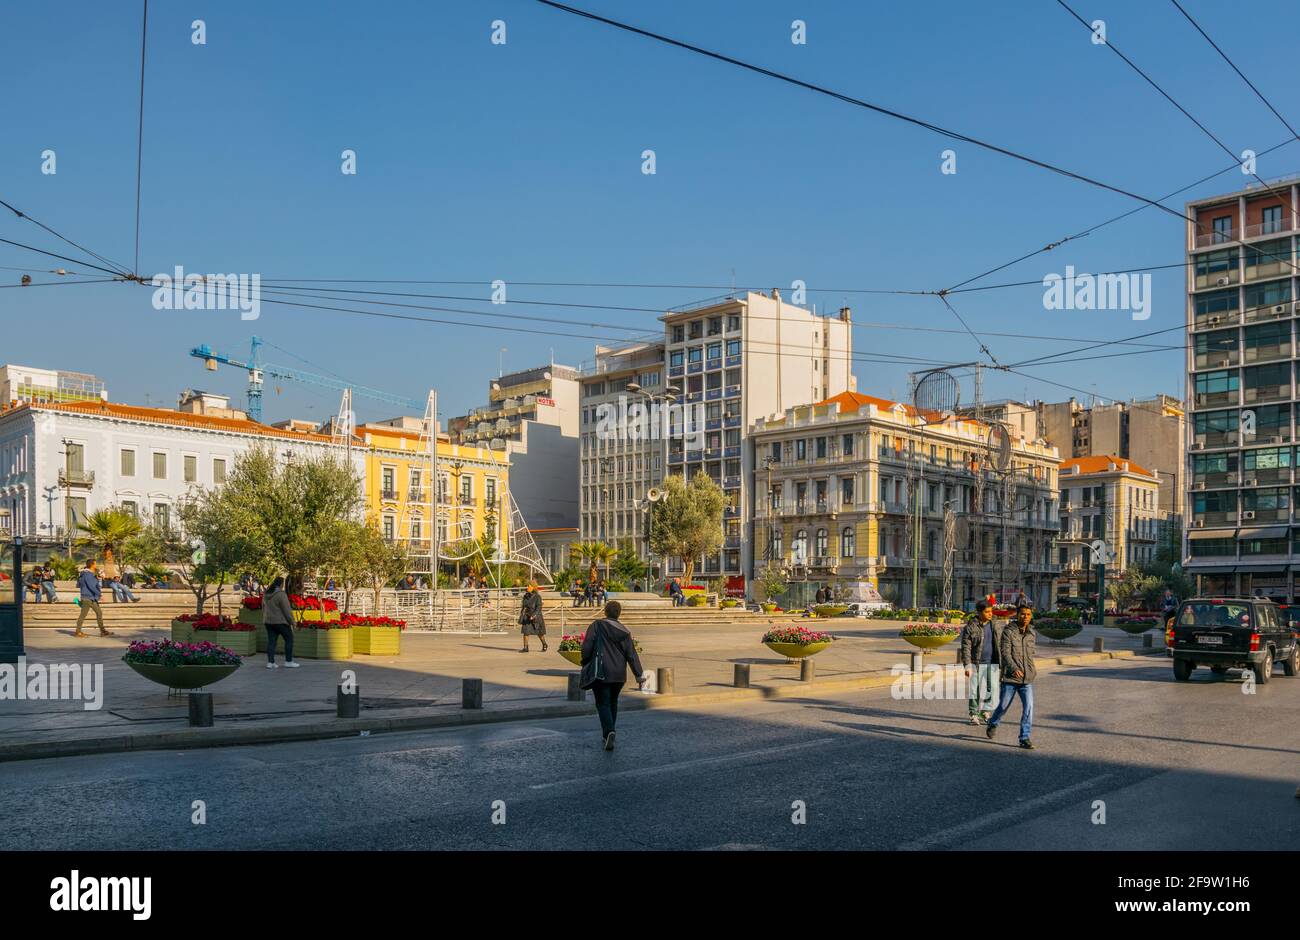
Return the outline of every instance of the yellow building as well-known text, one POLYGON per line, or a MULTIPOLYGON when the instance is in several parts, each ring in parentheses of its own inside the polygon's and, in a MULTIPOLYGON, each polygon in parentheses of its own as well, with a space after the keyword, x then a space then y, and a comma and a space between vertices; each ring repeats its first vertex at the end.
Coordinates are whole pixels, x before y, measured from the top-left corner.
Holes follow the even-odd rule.
MULTIPOLYGON (((430 521, 430 459, 420 429, 421 419, 396 419, 390 423, 360 425, 355 433, 365 446, 365 495, 368 515, 376 519, 384 535, 391 540, 406 543, 415 551, 428 551, 433 532, 430 521)), ((508 455, 485 448, 452 444, 444 433, 439 435, 437 450, 440 482, 437 517, 439 543, 445 547, 462 539, 477 538, 490 530, 502 538, 498 520, 510 517, 506 489, 508 481, 508 455)))

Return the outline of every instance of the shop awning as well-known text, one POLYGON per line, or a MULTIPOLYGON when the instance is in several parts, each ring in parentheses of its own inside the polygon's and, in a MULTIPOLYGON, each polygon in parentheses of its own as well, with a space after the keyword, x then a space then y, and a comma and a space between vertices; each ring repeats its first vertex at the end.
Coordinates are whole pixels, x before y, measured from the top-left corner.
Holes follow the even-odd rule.
POLYGON ((1193 541, 1200 540, 1209 539, 1232 538, 1237 534, 1237 530, 1233 529, 1208 530, 1206 529, 1193 529, 1188 534, 1188 539, 1193 541))
POLYGON ((1276 525, 1275 526, 1243 527, 1237 531, 1237 538, 1281 538, 1287 536, 1289 529, 1288 525, 1276 525))

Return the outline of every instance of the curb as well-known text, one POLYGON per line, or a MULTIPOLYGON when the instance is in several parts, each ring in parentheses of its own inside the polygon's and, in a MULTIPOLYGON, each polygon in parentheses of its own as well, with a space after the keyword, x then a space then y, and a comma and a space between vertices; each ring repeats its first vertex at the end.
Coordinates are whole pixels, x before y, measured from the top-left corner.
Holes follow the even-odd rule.
MULTIPOLYGON (((0 745, 0 763, 138 751, 191 749, 354 737, 363 732, 379 733, 424 730, 517 721, 567 718, 595 714, 594 703, 568 702, 495 710, 463 710, 437 715, 350 719, 255 728, 196 728, 89 739, 0 745)), ((757 685, 742 689, 724 687, 716 691, 621 698, 622 710, 666 709, 792 698, 816 698, 822 694, 890 687, 900 678, 893 673, 884 673, 841 679, 816 680, 811 683, 794 682, 777 686, 757 685)), ((1163 648, 1155 650, 1101 652, 1059 657, 1040 657, 1047 667, 1082 665, 1165 653, 1163 648)))

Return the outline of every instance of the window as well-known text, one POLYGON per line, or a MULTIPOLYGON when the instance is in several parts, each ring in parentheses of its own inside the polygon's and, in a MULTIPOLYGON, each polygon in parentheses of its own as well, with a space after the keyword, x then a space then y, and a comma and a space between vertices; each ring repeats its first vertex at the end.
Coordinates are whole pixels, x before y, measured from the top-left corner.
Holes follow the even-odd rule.
POLYGON ((152 456, 153 468, 153 479, 167 479, 167 457, 166 453, 155 452, 152 456))
POLYGON ((722 319, 719 315, 714 317, 710 317, 708 321, 708 336, 720 335, 722 331, 722 319))
POLYGON ((1224 275, 1230 272, 1236 272, 1238 265, 1238 251, 1235 247, 1229 249, 1205 253, 1198 256, 1195 261, 1195 269, 1197 277, 1224 275))
POLYGON ((721 356, 722 344, 715 342, 707 345, 706 350, 706 359, 712 360, 719 359, 721 356))
POLYGON ((672 343, 679 343, 683 342, 685 338, 684 333, 684 328, 680 325, 672 326, 672 343))
POLYGON ((841 501, 843 505, 850 506, 853 504, 854 490, 854 481, 852 477, 841 478, 841 501))
POLYGON ((395 537, 395 518, 391 515, 385 514, 382 518, 382 534, 385 539, 392 541, 395 537))
POLYGON ((485 480, 485 501, 491 505, 495 505, 497 497, 497 482, 496 478, 490 477, 485 480))
POLYGON ((134 477, 136 472, 135 467, 135 461, 136 455, 134 450, 124 449, 120 451, 120 475, 124 477, 134 477))
POLYGON ((155 503, 153 507, 153 523, 159 529, 165 532, 170 529, 170 508, 168 504, 164 503, 155 503))
POLYGON ((669 357, 670 359, 670 367, 681 367, 683 364, 683 351, 679 349, 671 352, 669 357))
POLYGON ((212 464, 212 479, 214 484, 223 484, 226 480, 227 466, 227 462, 225 458, 214 458, 212 464))
POLYGON ((794 541, 792 543, 792 555, 797 564, 805 564, 807 554, 807 533, 805 529, 801 529, 796 532, 794 541))
POLYGON ((703 320, 695 320, 688 323, 688 337, 691 339, 700 339, 703 335, 704 324, 703 320))
POLYGON ((138 504, 134 501, 130 500, 123 500, 120 504, 121 509, 134 517, 139 518, 139 513, 138 504))
POLYGON ((1290 238, 1257 243, 1245 247, 1244 253, 1247 270, 1247 276, 1252 276, 1251 269, 1260 266, 1290 264, 1291 256, 1290 238))
POLYGON ((852 526, 847 526, 841 531, 840 554, 841 558, 853 558, 855 555, 855 532, 852 526))
POLYGON ((1265 307, 1289 303, 1291 299, 1291 282, 1289 278, 1283 280, 1271 281, 1247 286, 1244 293, 1244 300, 1246 309, 1265 307))
POLYGON ((687 351, 687 356, 688 362, 693 363, 701 362, 702 359, 703 347, 697 346, 692 346, 687 351))
POLYGON ((842 437, 842 453, 844 457, 853 456, 854 452, 854 436, 851 434, 844 434, 842 437))
POLYGON ((815 453, 817 458, 825 458, 827 455, 827 439, 824 435, 815 439, 816 447, 815 453))
POLYGON ((462 502, 470 502, 473 498, 473 478, 463 474, 460 478, 460 493, 462 502))
POLYGON ((191 483, 197 482, 197 457, 193 455, 183 455, 183 476, 184 482, 191 483))
MULTIPOLYGON (((1282 223, 1282 206, 1274 206, 1266 207, 1262 210, 1261 217, 1261 234, 1273 234, 1283 230, 1282 223)), ((1216 224, 1220 220, 1215 220, 1216 224)))
POLYGON ((381 490, 382 488, 381 498, 390 500, 396 498, 395 475, 395 469, 391 467, 383 467, 381 472, 382 474, 381 490))
POLYGON ((730 332, 740 330, 741 326, 741 319, 739 315, 729 315, 727 318, 727 331, 730 332))
POLYGON ((795 441, 795 460, 802 460, 806 459, 807 453, 807 440, 802 438, 795 441))
POLYGON ((1212 223, 1214 238, 1214 243, 1221 243, 1231 240, 1232 224, 1232 215, 1225 215, 1214 219, 1212 223))
POLYGON ((828 530, 824 528, 820 528, 816 531, 815 540, 815 556, 825 558, 828 554, 828 530))
POLYGON ((741 353, 741 341, 738 339, 732 339, 727 341, 726 346, 726 356, 739 356, 741 353))
POLYGON ((781 446, 780 442, 773 442, 770 446, 770 459, 774 462, 779 462, 781 458, 781 446))
POLYGON ((412 540, 419 541, 422 537, 422 525, 420 519, 412 519, 410 525, 410 537, 412 540))

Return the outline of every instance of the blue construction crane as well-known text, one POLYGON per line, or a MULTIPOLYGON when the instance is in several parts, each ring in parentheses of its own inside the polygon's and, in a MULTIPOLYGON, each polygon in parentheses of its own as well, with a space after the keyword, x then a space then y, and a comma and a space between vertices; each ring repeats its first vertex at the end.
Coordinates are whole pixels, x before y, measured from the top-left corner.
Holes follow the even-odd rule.
POLYGON ((251 419, 260 423, 262 419, 262 393, 264 376, 304 382, 338 390, 351 389, 353 394, 415 410, 425 409, 425 401, 412 399, 338 379, 280 365, 260 362, 260 349, 264 341, 253 335, 248 361, 241 361, 213 349, 205 343, 190 350, 190 356, 204 360, 207 371, 216 371, 219 363, 245 370, 248 374, 247 411, 251 419))

